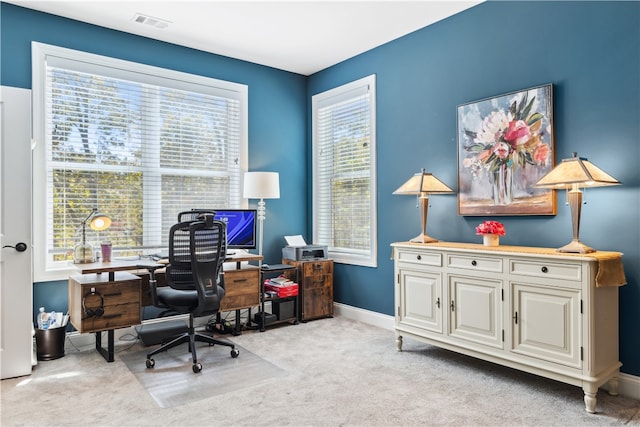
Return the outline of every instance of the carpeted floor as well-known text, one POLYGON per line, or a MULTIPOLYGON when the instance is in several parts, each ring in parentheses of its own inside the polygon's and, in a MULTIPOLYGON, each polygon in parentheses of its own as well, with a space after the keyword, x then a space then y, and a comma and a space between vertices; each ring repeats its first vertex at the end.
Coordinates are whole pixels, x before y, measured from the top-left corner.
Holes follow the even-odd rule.
MULTIPOLYGON (((394 332, 337 316, 301 324, 272 327, 265 332, 246 332, 236 337, 227 337, 243 348, 239 361, 249 352, 287 373, 262 380, 251 378, 242 388, 166 408, 161 407, 125 363, 132 353, 142 350, 140 343, 119 343, 114 363, 107 363, 91 347, 75 351, 70 344, 64 358, 38 364, 31 376, 2 381, 0 424, 4 427, 21 425, 56 426, 133 426, 144 425, 199 426, 204 425, 247 426, 412 426, 435 425, 470 426, 640 426, 640 402, 623 396, 611 396, 601 390, 598 394, 597 414, 589 414, 584 410, 583 391, 579 388, 457 354, 406 339, 403 352, 396 352, 394 332)), ((180 381, 193 380, 193 375, 188 363, 173 386, 178 388, 180 381)), ((204 364, 203 372, 215 372, 217 368, 204 364)), ((226 349, 213 348, 224 357, 229 357, 226 349)), ((156 358, 156 369, 162 366, 162 358, 156 358)), ((140 354, 140 366, 144 366, 144 355, 140 354)))

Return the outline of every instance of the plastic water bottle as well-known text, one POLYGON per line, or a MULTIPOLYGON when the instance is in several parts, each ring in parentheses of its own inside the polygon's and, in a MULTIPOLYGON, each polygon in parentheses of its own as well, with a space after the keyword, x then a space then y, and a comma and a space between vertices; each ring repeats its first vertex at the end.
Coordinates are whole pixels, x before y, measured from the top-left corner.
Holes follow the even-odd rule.
POLYGON ((48 321, 48 327, 50 328, 54 328, 58 327, 56 313, 57 312, 53 311, 49 314, 48 321))
POLYGON ((44 307, 40 307, 39 309, 39 313, 37 317, 38 328, 41 329, 48 329, 49 325, 49 322, 48 315, 45 311, 44 307))

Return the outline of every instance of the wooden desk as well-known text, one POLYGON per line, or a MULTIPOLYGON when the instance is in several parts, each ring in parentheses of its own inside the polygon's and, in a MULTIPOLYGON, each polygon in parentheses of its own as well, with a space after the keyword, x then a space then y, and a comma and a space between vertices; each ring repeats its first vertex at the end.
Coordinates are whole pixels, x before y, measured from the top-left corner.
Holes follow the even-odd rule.
MULTIPOLYGON (((141 307, 152 304, 149 292, 148 273, 144 266, 159 264, 151 260, 114 260, 110 262, 100 262, 74 265, 81 274, 69 277, 69 310, 71 323, 80 333, 89 332, 96 332, 96 348, 108 362, 113 362, 114 344, 114 329, 141 324, 141 307), (91 293, 92 288, 102 296, 102 307, 106 313, 102 316, 87 316, 83 303, 86 295, 91 293), (137 292, 128 291, 117 296, 111 295, 108 300, 107 294, 118 293, 109 291, 113 286, 117 286, 125 276, 129 287, 134 282, 137 292), (104 330, 108 332, 108 342, 106 351, 101 344, 101 334, 104 330), (131 307, 135 307, 136 316, 131 313, 131 307), (119 318, 119 321, 105 320, 119 318), (109 306, 109 314, 107 315, 107 306, 109 306), (124 273, 128 271, 135 274, 124 273), (126 303, 121 299, 126 298, 126 303), (105 277, 102 273, 108 273, 105 277)), ((260 305, 260 271, 258 267, 247 263, 261 261, 263 256, 251 254, 237 254, 226 259, 224 267, 226 293, 221 305, 220 312, 236 311, 236 333, 240 333, 240 310, 260 305)), ((157 277, 160 285, 165 284, 163 270, 157 270, 157 277)), ((98 303, 101 297, 96 296, 98 303)))

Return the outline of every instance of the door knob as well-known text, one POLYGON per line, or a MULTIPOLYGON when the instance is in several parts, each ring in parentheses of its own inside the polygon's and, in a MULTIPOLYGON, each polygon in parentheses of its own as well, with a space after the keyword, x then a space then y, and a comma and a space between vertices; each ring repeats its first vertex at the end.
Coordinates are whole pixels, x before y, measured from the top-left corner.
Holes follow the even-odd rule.
POLYGON ((5 248, 13 248, 17 251, 19 252, 23 252, 26 251, 27 247, 26 243, 20 242, 15 245, 16 246, 6 245, 2 247, 5 248))

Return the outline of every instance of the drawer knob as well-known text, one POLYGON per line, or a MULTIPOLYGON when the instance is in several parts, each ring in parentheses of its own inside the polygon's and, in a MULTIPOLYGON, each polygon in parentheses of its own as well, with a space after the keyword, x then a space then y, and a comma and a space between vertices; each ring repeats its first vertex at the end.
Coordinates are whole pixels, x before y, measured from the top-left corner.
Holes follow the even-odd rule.
POLYGON ((543 273, 547 273, 548 272, 548 268, 545 266, 544 265, 541 269, 541 270, 543 273))
POLYGON ((476 266, 477 265, 477 261, 476 260, 472 260, 471 263, 472 266, 476 266))
POLYGON ((417 255, 416 259, 417 257, 417 260, 421 260, 421 255, 417 255))

